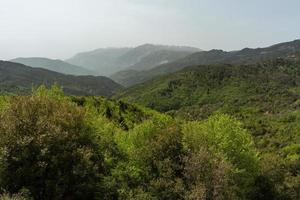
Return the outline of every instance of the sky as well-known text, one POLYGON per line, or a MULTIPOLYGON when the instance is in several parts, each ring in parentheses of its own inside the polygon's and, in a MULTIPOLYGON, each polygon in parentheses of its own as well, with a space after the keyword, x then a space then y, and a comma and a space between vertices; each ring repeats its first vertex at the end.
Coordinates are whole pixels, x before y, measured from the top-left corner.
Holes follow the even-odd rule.
POLYGON ((189 0, 0 0, 0 59, 7 60, 17 57, 45 57, 61 59, 66 59, 80 52, 92 50, 97 48, 135 46, 146 43, 193 46, 205 50, 215 49, 236 50, 248 47, 252 48, 268 46, 277 43, 300 39, 300 0, 189 0))

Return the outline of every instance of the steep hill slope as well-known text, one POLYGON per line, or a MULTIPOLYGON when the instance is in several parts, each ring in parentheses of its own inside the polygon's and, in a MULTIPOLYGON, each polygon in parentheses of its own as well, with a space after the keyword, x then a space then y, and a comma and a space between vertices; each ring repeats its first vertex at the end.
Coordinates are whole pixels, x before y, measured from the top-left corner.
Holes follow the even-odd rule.
MULTIPOLYGON (((295 106, 299 106, 300 93, 299 89, 300 83, 300 62, 290 61, 289 60, 277 59, 278 60, 266 62, 262 64, 246 65, 233 65, 229 64, 209 65, 190 67, 176 73, 155 79, 128 89, 117 95, 117 97, 132 102, 142 104, 157 110, 166 112, 171 111, 179 111, 185 108, 199 106, 200 110, 206 108, 205 112, 199 112, 198 115, 207 115, 212 112, 221 108, 223 109, 230 108, 237 110, 242 106, 249 105, 257 107, 263 112, 280 112, 281 108, 287 109, 295 106)), ((193 115, 196 113, 189 113, 192 118, 199 118, 193 115)))
POLYGON ((134 48, 116 48, 98 49, 90 52, 86 52, 78 54, 71 58, 65 61, 76 65, 84 66, 97 72, 102 75, 110 75, 119 71, 127 69, 133 69, 142 70, 149 69, 156 66, 169 60, 171 61, 174 60, 174 57, 181 58, 187 55, 201 50, 191 47, 173 46, 155 45, 149 44, 145 44, 134 48))
POLYGON ((94 73, 93 71, 74 65, 67 63, 61 60, 55 60, 46 58, 38 57, 32 57, 28 58, 17 58, 10 61, 13 62, 23 64, 31 67, 38 68, 42 68, 61 73, 65 74, 76 75, 93 75, 94 73))
POLYGON ((182 119, 187 120, 204 119, 217 112, 227 113, 236 117, 244 123, 246 128, 250 130, 253 135, 264 138, 262 143, 257 145, 269 149, 278 150, 278 146, 283 146, 300 140, 300 76, 300 62, 281 59, 252 65, 230 65, 232 64, 208 65, 189 67, 176 73, 158 78, 136 86, 119 93, 116 98, 131 102, 137 103, 152 108, 156 110, 165 112, 182 119))
POLYGON ((123 75, 126 74, 126 78, 123 76, 112 76, 113 80, 125 86, 130 86, 147 81, 154 77, 178 71, 188 66, 198 65, 221 64, 219 63, 234 64, 251 64, 266 61, 264 60, 274 59, 279 57, 283 58, 296 59, 300 54, 300 40, 297 40, 289 42, 283 43, 264 48, 251 49, 247 48, 239 51, 226 52, 221 50, 215 50, 198 52, 187 56, 183 58, 170 63, 160 65, 152 69, 144 71, 127 71, 122 72, 123 75))
POLYGON ((64 90, 67 94, 78 95, 96 95, 111 96, 115 91, 120 89, 122 87, 110 79, 106 77, 97 76, 79 76, 67 75, 43 69, 39 68, 34 68, 26 66, 22 64, 4 61, 0 61, 0 89, 1 93, 8 93, 13 92, 22 93, 26 93, 30 92, 33 86, 37 86, 43 84, 48 86, 57 83, 62 86, 64 90))

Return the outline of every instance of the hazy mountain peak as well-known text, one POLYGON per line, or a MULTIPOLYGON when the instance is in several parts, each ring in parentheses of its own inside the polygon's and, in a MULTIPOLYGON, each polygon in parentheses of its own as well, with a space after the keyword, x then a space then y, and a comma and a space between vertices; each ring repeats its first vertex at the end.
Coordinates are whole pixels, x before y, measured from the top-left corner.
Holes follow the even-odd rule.
POLYGON ((241 50, 228 52, 226 51, 215 49, 208 51, 204 51, 198 52, 188 55, 184 57, 165 64, 159 65, 151 69, 140 72, 137 69, 134 73, 130 71, 125 77, 125 71, 119 74, 115 74, 111 77, 117 82, 125 86, 129 86, 144 82, 156 76, 165 74, 169 74, 180 70, 188 66, 199 65, 211 65, 224 63, 225 64, 253 64, 259 62, 280 58, 284 58, 291 59, 295 60, 300 59, 300 40, 295 40, 290 42, 281 43, 267 47, 261 48, 245 48, 241 50))
POLYGON ((156 47, 163 46, 161 45, 157 45, 149 43, 145 43, 145 44, 140 45, 134 48, 147 48, 156 47))
MULTIPOLYGON (((108 48, 102 48, 87 52, 78 53, 73 57, 65 61, 75 65, 83 66, 89 69, 93 70, 97 72, 101 75, 110 75, 116 72, 133 67, 139 69, 138 65, 139 66, 144 66, 139 70, 149 69, 154 67, 160 64, 164 61, 169 60, 173 61, 174 55, 185 54, 185 56, 192 53, 197 52, 202 50, 193 47, 179 46, 175 46, 161 45, 146 43, 136 47, 108 48), (155 52, 161 51, 163 50, 168 51, 169 57, 167 55, 165 51, 162 56, 155 52), (143 64, 144 59, 147 63, 143 64)), ((182 56, 178 56, 178 59, 183 57, 182 56)))
POLYGON ((13 62, 23 64, 31 67, 38 68, 42 68, 57 72, 66 74, 79 75, 88 75, 93 74, 95 73, 91 71, 82 67, 70 64, 58 59, 52 59, 41 57, 31 57, 23 58, 25 57, 20 57, 10 60, 13 62))

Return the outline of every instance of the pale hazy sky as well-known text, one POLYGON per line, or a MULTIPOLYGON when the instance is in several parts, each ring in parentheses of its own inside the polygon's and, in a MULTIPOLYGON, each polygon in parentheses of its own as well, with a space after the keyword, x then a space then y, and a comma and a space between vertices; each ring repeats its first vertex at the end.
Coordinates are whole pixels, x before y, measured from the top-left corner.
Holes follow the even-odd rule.
POLYGON ((0 59, 11 59, 15 57, 40 56, 63 59, 71 56, 75 53, 105 47, 135 46, 145 43, 194 46, 207 50, 215 48, 229 50, 234 50, 246 47, 260 47, 300 38, 300 0, 295 0, 0 0, 0 59))

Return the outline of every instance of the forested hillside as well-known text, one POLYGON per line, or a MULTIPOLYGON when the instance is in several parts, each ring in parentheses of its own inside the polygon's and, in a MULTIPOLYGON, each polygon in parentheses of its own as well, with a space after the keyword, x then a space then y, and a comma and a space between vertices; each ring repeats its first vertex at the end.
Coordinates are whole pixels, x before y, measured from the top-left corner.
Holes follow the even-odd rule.
POLYGON ((4 61, 0 61, 0 94, 29 94, 33 88, 43 84, 50 86, 56 83, 62 86, 64 91, 68 94, 77 95, 96 95, 109 96, 113 95, 116 91, 122 88, 121 86, 110 79, 106 77, 100 76, 79 76, 67 75, 44 69, 40 68, 33 68, 22 64, 4 61))
MULTIPOLYGON (((289 182, 290 186, 299 191, 300 181, 299 177, 300 151, 300 111, 300 62, 281 59, 276 60, 264 62, 260 64, 246 65, 234 65, 226 64, 189 67, 179 72, 166 76, 161 77, 129 89, 118 95, 117 97, 126 101, 146 106, 169 114, 181 120, 205 120, 218 113, 226 113, 240 120, 243 124, 242 126, 254 137, 256 147, 263 153, 262 156, 270 162, 270 168, 284 167, 286 170, 281 171, 283 177, 280 182, 285 183, 289 182)), ((299 193, 296 194, 298 199, 299 193)))
POLYGON ((0 101, 0 175, 0 186, 4 192, 1 198, 33 199, 256 199, 297 199, 299 195, 299 176, 297 179, 297 146, 286 147, 283 156, 275 156, 260 151, 255 148, 251 134, 239 121, 229 115, 219 113, 211 116, 205 120, 189 122, 179 121, 167 115, 141 107, 128 104, 121 101, 114 101, 96 97, 80 97, 64 96, 62 92, 58 87, 54 87, 50 90, 41 87, 28 96, 1 96, 0 101))
MULTIPOLYGON (((218 65, 189 67, 179 72, 167 76, 161 77, 129 89, 125 90, 117 95, 116 98, 143 105, 156 110, 167 113, 178 118, 188 120, 205 119, 214 113, 219 112, 230 114, 235 116, 245 122, 245 126, 249 128, 254 135, 259 136, 275 136, 278 129, 273 126, 276 124, 269 124, 270 120, 283 125, 291 125, 285 121, 291 119, 289 122, 297 124, 300 105, 300 63, 281 59, 276 60, 254 65, 218 65)), ((290 134, 295 136, 298 134, 290 134)))
MULTIPOLYGON (((220 108, 225 109, 224 106, 228 106, 237 110, 241 106, 260 106, 265 112, 274 113, 289 109, 299 98, 300 72, 300 62, 291 61, 283 59, 277 59, 272 61, 268 61, 260 64, 246 65, 218 64, 220 65, 205 65, 188 67, 176 73, 158 78, 125 90, 117 95, 118 98, 126 99, 131 102, 139 103, 163 112, 179 110, 184 107, 195 106, 206 106, 209 112, 205 112, 202 114, 208 114, 220 108)), ((200 117, 190 112, 190 119, 200 117)))

